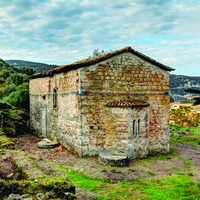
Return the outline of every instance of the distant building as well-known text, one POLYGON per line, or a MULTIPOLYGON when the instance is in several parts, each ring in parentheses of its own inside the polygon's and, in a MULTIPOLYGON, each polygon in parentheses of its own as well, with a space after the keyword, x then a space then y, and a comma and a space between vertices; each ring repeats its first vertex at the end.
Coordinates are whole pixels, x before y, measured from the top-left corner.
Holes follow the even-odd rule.
POLYGON ((119 50, 104 54, 100 56, 79 61, 72 64, 58 67, 49 71, 33 75, 30 80, 30 119, 31 129, 40 136, 58 140, 65 146, 72 151, 76 152, 81 156, 89 156, 98 155, 102 150, 109 149, 116 149, 125 153, 130 157, 134 158, 145 157, 149 154, 169 151, 169 113, 170 107, 169 84, 169 73, 173 69, 158 62, 134 50, 129 46, 119 50))
POLYGON ((12 65, 16 68, 20 68, 20 66, 16 63, 15 63, 12 65))
POLYGON ((179 109, 180 107, 180 102, 172 102, 174 103, 170 103, 170 108, 173 109, 179 109))

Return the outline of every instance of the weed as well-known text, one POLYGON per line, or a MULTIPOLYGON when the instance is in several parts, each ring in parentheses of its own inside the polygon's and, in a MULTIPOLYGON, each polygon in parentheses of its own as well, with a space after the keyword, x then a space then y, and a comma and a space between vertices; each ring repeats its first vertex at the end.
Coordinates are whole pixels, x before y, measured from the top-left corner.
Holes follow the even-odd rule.
POLYGON ((30 181, 29 184, 31 187, 35 187, 36 186, 36 182, 34 181, 30 181))
POLYGON ((1 153, 2 155, 6 153, 6 150, 3 146, 1 149, 1 153))
POLYGON ((189 176, 194 176, 194 173, 193 172, 189 172, 188 175, 189 176))
POLYGON ((134 169, 128 169, 128 171, 132 172, 136 172, 136 170, 134 169))
POLYGON ((184 158, 180 157, 182 158, 178 158, 183 161, 184 161, 184 162, 187 166, 189 169, 191 167, 192 163, 190 159, 184 158))
POLYGON ((117 169, 112 169, 111 172, 114 173, 121 173, 121 171, 117 169))
POLYGON ((150 175, 154 176, 155 174, 155 172, 149 171, 148 170, 149 175, 150 175))
POLYGON ((177 171, 177 173, 175 174, 180 175, 185 175, 185 172, 177 171))

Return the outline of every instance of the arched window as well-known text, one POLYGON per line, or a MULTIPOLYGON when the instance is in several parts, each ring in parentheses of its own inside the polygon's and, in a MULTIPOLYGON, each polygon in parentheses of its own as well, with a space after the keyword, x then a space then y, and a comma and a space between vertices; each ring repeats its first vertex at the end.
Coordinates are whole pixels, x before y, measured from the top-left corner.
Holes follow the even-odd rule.
POLYGON ((55 88, 53 90, 53 107, 56 108, 57 106, 57 90, 59 89, 55 88))
POLYGON ((135 138, 139 137, 140 131, 140 119, 136 120, 133 120, 133 134, 135 138))

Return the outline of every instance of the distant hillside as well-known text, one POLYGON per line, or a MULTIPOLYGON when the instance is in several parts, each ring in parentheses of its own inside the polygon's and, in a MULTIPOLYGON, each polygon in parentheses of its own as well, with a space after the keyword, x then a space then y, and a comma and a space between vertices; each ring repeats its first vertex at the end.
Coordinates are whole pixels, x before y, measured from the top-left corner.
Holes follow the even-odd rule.
MULTIPOLYGON (((184 89, 191 88, 195 88, 199 89, 200 87, 200 77, 187 76, 181 75, 170 75, 170 91, 172 96, 176 101, 180 101, 183 97, 187 98, 187 94, 190 94, 186 92, 185 93, 184 89)), ((194 94, 194 96, 198 96, 196 95, 194 94)))
POLYGON ((32 62, 28 61, 18 60, 5 60, 5 62, 12 66, 14 66, 16 68, 20 68, 24 67, 31 68, 35 71, 37 72, 41 72, 49 70, 54 68, 58 66, 56 65, 51 65, 43 63, 32 62))

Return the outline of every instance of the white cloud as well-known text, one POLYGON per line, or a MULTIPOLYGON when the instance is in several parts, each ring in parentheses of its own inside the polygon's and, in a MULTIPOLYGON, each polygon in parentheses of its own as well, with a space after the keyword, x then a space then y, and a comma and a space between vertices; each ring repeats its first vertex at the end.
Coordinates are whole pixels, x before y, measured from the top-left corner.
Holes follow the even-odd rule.
POLYGON ((177 73, 187 73, 188 67, 193 65, 196 70, 199 70, 200 64, 200 47, 199 42, 200 28, 198 20, 200 16, 199 12, 200 2, 193 0, 182 1, 174 0, 165 1, 161 0, 136 0, 132 1, 128 0, 120 1, 122 0, 92 0, 83 0, 79 1, 75 0, 13 0, 11 4, 9 1, 0 1, 0 38, 1 42, 0 55, 3 59, 20 59, 59 64, 69 63, 91 55, 94 49, 114 50, 130 44, 134 48, 167 65, 177 68, 177 73))

